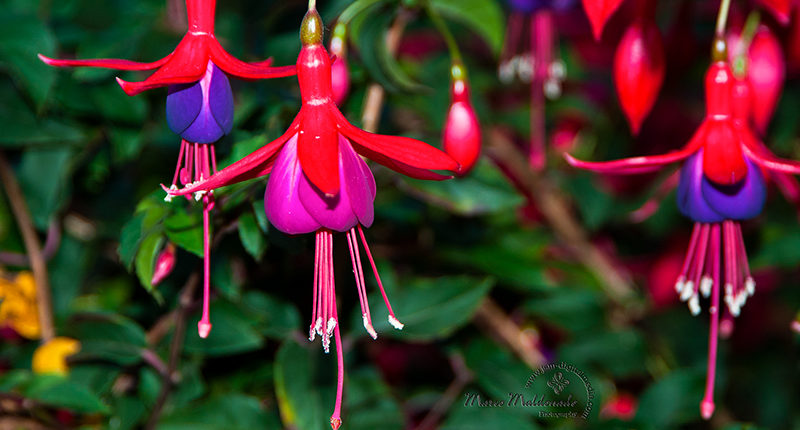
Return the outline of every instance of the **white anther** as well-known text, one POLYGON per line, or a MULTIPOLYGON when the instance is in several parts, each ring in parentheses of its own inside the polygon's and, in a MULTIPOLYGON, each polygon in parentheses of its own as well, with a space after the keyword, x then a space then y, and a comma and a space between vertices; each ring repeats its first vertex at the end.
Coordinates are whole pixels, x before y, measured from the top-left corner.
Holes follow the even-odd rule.
POLYGON ((681 292, 680 299, 681 301, 685 301, 692 297, 695 294, 694 289, 694 282, 692 281, 688 281, 685 285, 683 291, 681 292))
POLYGON ((676 293, 680 294, 683 290, 685 286, 686 278, 685 276, 681 276, 676 280, 675 287, 676 293))
POLYGON ((697 294, 693 294, 691 298, 688 303, 688 306, 692 315, 695 316, 699 314, 701 310, 699 302, 699 298, 697 294))
POLYGON ((172 185, 171 185, 164 199, 165 202, 171 202, 175 196, 169 192, 170 191, 177 191, 178 189, 176 185, 174 184, 172 185))
POLYGON ((392 315, 389 315, 388 320, 391 325, 396 329, 398 330, 402 330, 404 328, 404 324, 402 323, 392 315))
POLYGON ((373 339, 377 339, 377 334, 374 328, 369 321, 369 320, 366 314, 362 314, 363 325, 368 333, 373 339))
POLYGON ((711 277, 707 276, 703 276, 702 280, 701 278, 700 290, 703 296, 703 297, 707 298, 710 296, 712 285, 713 287, 713 281, 711 277))
POLYGON ((337 320, 334 318, 329 318, 326 329, 326 333, 329 337, 331 335, 333 331, 337 324, 337 320))
POLYGON ((748 295, 751 296, 754 294, 756 285, 754 280, 752 277, 748 277, 745 282, 745 290, 748 295))

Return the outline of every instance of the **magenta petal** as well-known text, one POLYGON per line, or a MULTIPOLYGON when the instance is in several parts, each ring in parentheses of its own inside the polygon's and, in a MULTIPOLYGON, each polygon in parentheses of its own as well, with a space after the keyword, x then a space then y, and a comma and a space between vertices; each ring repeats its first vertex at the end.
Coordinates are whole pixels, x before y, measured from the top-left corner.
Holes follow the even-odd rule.
POLYGON ((340 134, 339 137, 339 144, 341 164, 340 171, 341 183, 345 184, 350 201, 352 211, 358 219, 359 223, 366 227, 370 227, 374 219, 374 201, 376 193, 376 187, 374 178, 369 168, 360 156, 356 154, 349 141, 340 134))
POLYGON ((306 210, 299 198, 298 187, 299 180, 304 177, 297 156, 297 134, 287 141, 278 156, 267 184, 265 195, 265 210, 268 220, 281 231, 288 234, 299 234, 312 232, 317 230, 322 226, 306 210))
MULTIPOLYGON (((353 211, 347 187, 340 187, 339 192, 333 196, 327 196, 315 186, 311 184, 305 174, 299 179, 298 193, 301 201, 305 208, 312 217, 324 227, 333 230, 343 232, 352 228, 358 223, 358 219, 353 211)), ((342 155, 340 149, 339 154, 339 166, 340 184, 344 181, 344 176, 342 164, 342 155)))

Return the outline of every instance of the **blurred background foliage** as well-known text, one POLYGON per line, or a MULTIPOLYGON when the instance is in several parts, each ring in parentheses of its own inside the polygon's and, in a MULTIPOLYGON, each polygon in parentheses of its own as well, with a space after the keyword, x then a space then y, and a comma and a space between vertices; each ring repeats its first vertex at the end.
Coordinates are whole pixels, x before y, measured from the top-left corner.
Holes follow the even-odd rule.
MULTIPOLYGON (((539 208, 540 196, 499 157, 485 157, 469 177, 438 183, 414 181, 373 165, 379 189, 374 226, 367 231, 398 317, 407 325, 402 332, 389 329, 373 281, 368 282, 379 338, 373 342, 363 330, 345 251, 335 253, 346 351, 344 423, 346 429, 722 428, 726 430, 800 428, 798 393, 798 335, 788 330, 799 306, 800 227, 796 208, 772 194, 764 214, 743 226, 759 289, 738 320, 732 337, 721 344, 716 414, 709 424, 699 417, 707 352, 707 314, 693 318, 671 290, 691 231, 689 222, 680 216, 670 193, 652 218, 637 224, 629 218, 666 177, 601 177, 567 168, 554 148, 538 185, 559 197, 630 289, 611 291, 602 275, 582 264, 539 208), (462 404, 468 391, 499 399, 521 388, 534 368, 545 361, 566 361, 585 372, 597 395, 589 421, 540 419, 525 410, 467 408, 462 404)), ((269 227, 263 212, 264 180, 252 181, 222 190, 214 214, 212 334, 202 341, 193 329, 198 317, 202 234, 200 208, 180 198, 167 205, 158 183, 168 183, 179 142, 166 126, 163 89, 128 98, 116 84, 112 70, 58 70, 41 64, 35 54, 84 58, 113 57, 150 61, 169 53, 183 33, 181 2, 160 0, 0 0, 0 149, 11 165, 42 241, 54 239, 45 250, 57 333, 80 341, 80 353, 68 357, 68 376, 35 373, 31 362, 38 343, 6 327, 0 342, 0 428, 138 428, 155 419, 158 429, 326 428, 335 389, 335 359, 304 339, 310 315, 313 243, 310 236, 291 238, 269 227), (157 255, 169 242, 178 247, 174 271, 156 288, 150 284, 157 255), (188 326, 183 342, 174 342, 175 326, 188 326), (174 363, 177 371, 172 380, 162 367, 174 363)), ((625 26, 625 12, 612 18, 601 43, 594 42, 579 3, 558 15, 559 54, 568 69, 562 97, 547 104, 548 134, 558 147, 592 160, 663 152, 684 145, 703 113, 702 82, 717 1, 660 1, 657 20, 667 43, 667 78, 658 102, 638 138, 631 137, 616 101, 610 74, 612 51, 625 26)), ((449 99, 449 58, 442 39, 415 0, 384 0, 368 8, 350 24, 350 61, 353 86, 342 112, 359 125, 367 86, 376 81, 388 90, 380 121, 381 132, 414 136, 438 146, 449 99), (396 60, 386 52, 382 38, 401 8, 411 15, 396 60)), ((469 69, 473 103, 483 126, 485 154, 493 155, 498 138, 522 153, 529 132, 527 86, 497 81, 497 61, 505 34, 506 5, 496 0, 429 0, 453 29, 469 69)), ((298 26, 306 6, 304 1, 231 0, 218 2, 217 37, 232 54, 251 61, 273 56, 276 65, 293 64, 299 49, 298 26)), ((282 132, 300 105, 297 84, 290 78, 253 82, 233 80, 236 108, 234 131, 216 146, 223 165, 233 162, 282 132)), ((789 79, 766 142, 784 157, 800 159, 797 137, 800 86, 789 79)), ((6 194, 0 194, 0 249, 7 255, 26 251, 6 194)), ((329 28, 350 0, 320 0, 319 6, 329 28)), ((7 263, 0 269, 8 283, 28 265, 7 263)), ((143 74, 123 72, 121 78, 140 80, 143 74)))

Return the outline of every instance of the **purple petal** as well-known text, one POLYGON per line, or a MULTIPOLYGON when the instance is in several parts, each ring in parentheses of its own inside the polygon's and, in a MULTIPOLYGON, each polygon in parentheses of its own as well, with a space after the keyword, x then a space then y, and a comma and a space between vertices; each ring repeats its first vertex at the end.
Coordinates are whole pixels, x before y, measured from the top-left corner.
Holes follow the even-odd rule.
POLYGON ((200 113, 202 106, 202 90, 199 83, 191 84, 170 85, 168 89, 168 94, 166 102, 166 116, 169 127, 174 133, 180 135, 193 123, 200 113))
POLYGON ((517 12, 526 13, 531 13, 537 10, 547 6, 548 2, 544 0, 508 0, 509 5, 513 11, 517 12))
POLYGON ((199 143, 213 143, 231 130, 233 121, 233 97, 229 81, 226 75, 210 61, 206 73, 201 80, 193 84, 170 85, 167 100, 167 120, 171 130, 188 141, 199 143))
POLYGON ((299 234, 313 232, 322 227, 306 210, 299 198, 298 185, 300 178, 304 178, 297 156, 297 135, 287 141, 278 156, 268 181, 265 193, 265 209, 266 215, 271 224, 281 231, 288 234, 299 234))
POLYGON ((374 219, 374 201, 376 193, 376 187, 374 178, 369 168, 361 157, 356 154, 348 140, 340 134, 339 138, 340 158, 341 162, 340 171, 341 182, 345 185, 350 202, 352 211, 358 219, 359 223, 366 227, 370 227, 374 219))
POLYGON ((703 177, 701 187, 702 195, 711 208, 725 218, 735 220, 745 220, 753 218, 759 215, 764 207, 766 196, 766 187, 762 172, 752 161, 745 157, 748 169, 746 177, 740 183, 730 186, 722 186, 714 184, 703 177))
POLYGON ((229 80, 226 74, 214 65, 209 88, 209 107, 216 121, 226 135, 231 131, 233 125, 234 107, 233 95, 229 80))
POLYGON ((681 213, 696 222, 709 223, 721 222, 726 218, 719 214, 712 209, 703 197, 701 189, 701 185, 703 181, 703 170, 702 166, 703 156, 703 149, 687 158, 681 169, 679 183, 677 193, 677 202, 681 213))

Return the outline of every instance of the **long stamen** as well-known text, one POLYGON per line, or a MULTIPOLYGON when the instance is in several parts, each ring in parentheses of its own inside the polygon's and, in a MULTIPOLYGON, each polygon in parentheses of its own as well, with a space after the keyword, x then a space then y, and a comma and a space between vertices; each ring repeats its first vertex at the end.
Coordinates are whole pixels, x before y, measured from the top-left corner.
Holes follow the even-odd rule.
MULTIPOLYGON (((203 200, 203 216, 204 242, 203 265, 204 269, 203 294, 203 311, 201 319, 198 323, 198 333, 201 338, 205 338, 209 335, 212 326, 210 322, 210 243, 210 212, 213 207, 213 196, 207 194, 203 200)), ((203 152, 198 155, 196 150, 196 157, 202 160, 202 164, 197 165, 201 179, 204 174, 208 177, 210 168, 208 161, 208 147, 204 144, 203 152)))
POLYGON ((696 246, 699 239, 701 227, 701 223, 695 223, 694 225, 690 242, 679 277, 676 282, 675 287, 677 293, 682 294, 686 286, 687 277, 693 257, 696 246))
MULTIPOLYGON (((184 156, 184 150, 187 144, 186 140, 181 139, 181 144, 179 152, 179 156, 177 161, 175 170, 172 182, 169 190, 178 190, 177 183, 180 177, 180 173, 182 169, 182 164, 184 156)), ((165 202, 171 202, 174 197, 168 193, 165 198, 164 197, 165 202)))
POLYGON ((357 287, 362 313, 363 324, 367 332, 373 339, 377 339, 377 334, 372 324, 368 300, 366 292, 363 272, 357 240, 355 232, 355 228, 351 228, 347 235, 349 249, 353 266, 353 270, 357 287))
POLYGON ((723 228, 725 259, 725 271, 726 275, 725 290, 725 301, 729 310, 733 316, 738 316, 740 312, 735 296, 736 288, 736 245, 733 231, 732 230, 733 225, 731 221, 724 221, 723 228))
POLYGON ((742 269, 743 267, 744 280, 745 298, 754 294, 756 285, 754 280, 751 275, 749 264, 744 243, 741 227, 737 222, 736 226, 737 240, 741 262, 740 262, 742 269))
POLYGON ((309 331, 309 341, 314 341, 315 336, 318 306, 319 277, 320 255, 320 234, 318 231, 315 237, 315 253, 314 276, 313 280, 312 309, 312 316, 309 331))
POLYGON ((709 224, 703 224, 699 242, 699 247, 695 256, 693 267, 691 271, 692 275, 691 277, 693 287, 690 291, 690 296, 688 304, 690 310, 693 315, 698 315, 701 310, 699 302, 698 290, 700 289, 701 277, 703 273, 704 264, 706 260, 706 253, 709 242, 709 237, 711 228, 709 224))
POLYGON ((401 330, 405 326, 396 317, 386 294, 379 275, 370 250, 368 245, 361 225, 357 225, 361 239, 369 260, 379 287, 383 298, 389 313, 388 322, 396 329, 401 330))
MULTIPOLYGON (((707 374, 707 378, 704 397, 700 405, 701 414, 704 419, 710 419, 715 409, 715 405, 713 400, 714 388, 718 342, 719 316, 720 309, 719 305, 720 287, 720 253, 718 252, 714 255, 713 277, 714 275, 713 289, 711 297, 712 304, 709 310, 711 321, 709 336, 709 345, 707 374)), ((719 224, 714 224, 712 228, 712 241, 719 244, 720 238, 720 228, 719 224)))

